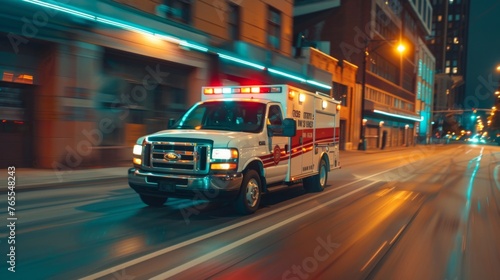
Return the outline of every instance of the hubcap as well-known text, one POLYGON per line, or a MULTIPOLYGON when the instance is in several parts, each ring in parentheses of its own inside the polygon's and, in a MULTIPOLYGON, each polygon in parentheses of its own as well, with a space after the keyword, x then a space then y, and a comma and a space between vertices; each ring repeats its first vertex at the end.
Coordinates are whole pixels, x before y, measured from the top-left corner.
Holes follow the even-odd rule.
POLYGON ((247 202, 250 207, 255 207, 256 203, 257 204, 259 193, 259 188, 257 183, 255 179, 251 179, 248 183, 246 189, 246 198, 247 202))
POLYGON ((319 179, 320 182, 320 185, 323 186, 326 184, 326 169, 325 165, 322 165, 320 169, 320 175, 319 173, 320 179, 319 177, 320 181, 319 179))

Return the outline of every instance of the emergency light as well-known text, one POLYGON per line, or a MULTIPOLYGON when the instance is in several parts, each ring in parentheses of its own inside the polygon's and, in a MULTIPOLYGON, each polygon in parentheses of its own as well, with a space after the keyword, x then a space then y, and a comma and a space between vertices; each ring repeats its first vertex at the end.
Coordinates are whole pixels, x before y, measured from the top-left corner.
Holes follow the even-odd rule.
POLYGON ((236 87, 203 87, 203 94, 207 95, 222 94, 237 94, 270 93, 282 93, 282 87, 270 86, 240 86, 236 87))

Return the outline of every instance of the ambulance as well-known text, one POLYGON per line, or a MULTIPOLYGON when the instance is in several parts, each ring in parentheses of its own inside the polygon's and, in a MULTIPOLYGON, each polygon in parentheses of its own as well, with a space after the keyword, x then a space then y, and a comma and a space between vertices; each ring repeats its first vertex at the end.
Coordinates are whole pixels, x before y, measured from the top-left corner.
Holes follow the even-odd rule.
POLYGON ((133 149, 133 167, 128 172, 129 186, 136 191, 144 203, 153 207, 161 207, 169 197, 214 200, 230 200, 236 211, 242 214, 251 214, 257 210, 263 194, 288 188, 300 182, 306 190, 314 192, 322 191, 327 183, 329 171, 340 168, 339 153, 339 120, 340 103, 328 95, 317 92, 311 92, 288 85, 262 85, 258 86, 236 86, 202 87, 201 101, 192 106, 183 116, 165 130, 139 138, 133 149))

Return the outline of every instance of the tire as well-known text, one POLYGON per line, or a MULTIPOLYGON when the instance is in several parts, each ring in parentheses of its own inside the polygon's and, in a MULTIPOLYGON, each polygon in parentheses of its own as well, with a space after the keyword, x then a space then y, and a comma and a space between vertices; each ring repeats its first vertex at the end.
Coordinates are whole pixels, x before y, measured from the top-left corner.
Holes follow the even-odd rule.
POLYGON ((146 195, 140 194, 140 199, 141 197, 142 202, 151 207, 157 208, 162 207, 167 200, 169 198, 165 197, 162 197, 146 195))
POLYGON ((310 177, 306 178, 303 179, 303 186, 307 191, 312 192, 319 192, 323 191, 326 185, 328 178, 328 168, 325 160, 321 159, 318 169, 318 174, 310 177))
POLYGON ((246 215, 254 213, 258 209, 261 199, 261 189, 262 191, 261 180, 259 175, 256 170, 251 169, 246 172, 243 178, 243 181, 238 196, 234 202, 233 205, 236 211, 240 214, 246 215))

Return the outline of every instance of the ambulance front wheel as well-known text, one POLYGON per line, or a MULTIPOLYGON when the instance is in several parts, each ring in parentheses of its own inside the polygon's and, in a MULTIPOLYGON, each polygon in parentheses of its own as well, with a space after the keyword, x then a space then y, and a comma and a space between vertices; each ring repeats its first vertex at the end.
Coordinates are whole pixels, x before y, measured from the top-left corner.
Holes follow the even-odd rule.
POLYGON ((140 194, 140 197, 143 202, 144 203, 151 207, 156 208, 163 206, 165 202, 166 202, 168 198, 166 197, 162 197, 152 196, 148 195, 140 194))
POLYGON ((247 171, 244 175, 243 180, 238 197, 236 199, 234 202, 234 206, 237 212, 245 215, 254 213, 258 208, 260 203, 261 197, 261 180, 259 174, 254 170, 252 169, 247 171))
POLYGON ((321 159, 318 169, 318 174, 310 177, 306 178, 303 179, 303 186, 307 191, 314 192, 319 192, 323 191, 326 185, 328 177, 328 168, 325 159, 321 159))

